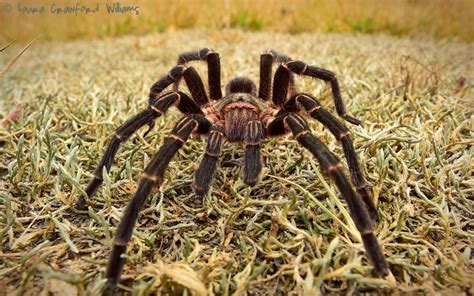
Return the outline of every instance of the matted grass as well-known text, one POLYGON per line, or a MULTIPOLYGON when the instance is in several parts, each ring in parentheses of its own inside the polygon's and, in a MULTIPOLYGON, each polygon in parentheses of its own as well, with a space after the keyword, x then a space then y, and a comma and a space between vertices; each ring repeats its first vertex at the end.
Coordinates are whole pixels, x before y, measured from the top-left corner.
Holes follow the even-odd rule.
MULTIPOLYGON (((180 52, 210 46, 221 52, 224 82, 236 74, 257 79, 260 53, 269 47, 338 73, 348 111, 363 120, 363 127, 351 126, 357 151, 380 210, 381 220, 374 227, 389 262, 392 275, 386 279, 375 278, 353 223, 336 188, 322 176, 313 157, 289 138, 271 139, 262 146, 266 167, 261 182, 253 188, 245 187, 240 178, 241 146, 224 144, 222 161, 211 194, 202 201, 194 196, 190 187, 192 177, 204 147, 203 139, 191 139, 172 161, 164 185, 148 198, 127 253, 127 261, 119 289, 141 295, 149 292, 203 295, 207 293, 219 295, 248 293, 252 295, 372 292, 376 291, 432 294, 435 290, 451 294, 473 293, 473 192, 473 44, 429 40, 399 39, 382 35, 307 34, 293 35, 262 33, 185 31, 176 33, 85 42, 35 44, 1 80, 3 125, 0 132, 0 170, 1 226, 0 281, 1 293, 35 295, 48 292, 56 295, 97 294, 104 286, 104 270, 118 220, 136 188, 138 176, 178 117, 174 110, 158 120, 154 129, 144 138, 145 127, 120 148, 116 162, 87 213, 77 213, 72 206, 91 177, 112 132, 129 117, 146 107, 149 86, 171 68, 180 52)), ((334 110, 329 88, 321 82, 300 78, 298 85, 302 90, 314 93, 328 109, 334 110)), ((311 120, 315 134, 342 158, 341 148, 326 129, 311 120)), ((1 65, 5 65, 22 48, 11 47, 0 55, 1 65)), ((205 69, 201 63, 195 65, 203 73, 205 69)))

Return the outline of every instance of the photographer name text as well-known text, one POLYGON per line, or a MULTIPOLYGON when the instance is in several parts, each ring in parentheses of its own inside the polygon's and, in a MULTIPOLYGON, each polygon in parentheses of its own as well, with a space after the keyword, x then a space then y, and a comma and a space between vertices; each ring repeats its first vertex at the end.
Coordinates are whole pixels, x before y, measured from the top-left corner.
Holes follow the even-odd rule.
POLYGON ((47 13, 59 15, 64 14, 64 15, 95 14, 104 11, 109 14, 132 14, 139 15, 140 11, 140 7, 137 5, 133 5, 125 4, 118 2, 112 3, 107 3, 101 4, 97 3, 93 4, 86 4, 78 3, 70 5, 62 5, 54 3, 48 6, 40 5, 42 6, 37 6, 27 5, 19 3, 17 5, 17 12, 24 15, 45 14, 47 13))

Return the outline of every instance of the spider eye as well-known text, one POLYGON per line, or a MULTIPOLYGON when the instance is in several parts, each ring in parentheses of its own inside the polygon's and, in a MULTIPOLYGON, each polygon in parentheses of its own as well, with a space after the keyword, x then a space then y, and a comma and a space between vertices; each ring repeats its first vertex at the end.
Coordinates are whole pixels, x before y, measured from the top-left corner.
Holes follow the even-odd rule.
POLYGON ((245 101, 244 98, 240 97, 239 98, 238 97, 236 101, 239 102, 244 102, 245 101))

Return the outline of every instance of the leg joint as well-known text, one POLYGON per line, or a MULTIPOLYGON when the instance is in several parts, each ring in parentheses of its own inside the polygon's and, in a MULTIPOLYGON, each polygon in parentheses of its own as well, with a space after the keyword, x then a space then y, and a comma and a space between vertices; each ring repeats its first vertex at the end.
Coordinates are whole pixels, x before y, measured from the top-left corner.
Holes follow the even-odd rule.
POLYGON ((181 137, 175 134, 171 134, 167 136, 167 138, 174 139, 178 141, 179 142, 184 145, 185 143, 185 139, 184 139, 181 137))
POLYGON ((207 57, 209 55, 213 53, 216 53, 216 51, 215 51, 211 48, 204 48, 198 52, 199 58, 202 59, 203 57, 207 57))
POLYGON ((308 134, 311 132, 308 130, 303 130, 301 131, 294 136, 295 139, 298 140, 303 136, 308 134))
POLYGON ((101 176, 95 175, 94 174, 94 179, 102 181, 103 179, 101 176))
POLYGON ((267 49, 266 51, 261 54, 261 56, 264 55, 269 55, 273 57, 274 57, 275 53, 272 49, 267 49))
POLYGON ((164 111, 152 105, 149 106, 150 108, 151 109, 160 115, 160 116, 164 114, 164 111))
POLYGON ((119 135, 116 131, 114 134, 114 137, 120 141, 120 142, 124 140, 124 138, 120 133, 119 135))
POLYGON ((285 68, 299 75, 305 74, 307 70, 308 66, 307 64, 301 61, 295 60, 291 60, 282 64, 285 68))
POLYGON ((176 81, 179 77, 180 78, 184 72, 188 67, 184 65, 180 64, 178 65, 176 65, 168 74, 168 76, 172 81, 176 81))
POLYGON ((345 130, 341 132, 338 137, 339 139, 340 140, 341 140, 346 137, 349 137, 351 134, 350 130, 345 130))
POLYGON ((342 170, 342 164, 339 162, 336 164, 328 166, 326 170, 325 170, 327 175, 329 176, 332 175, 333 172, 342 170))
POLYGON ((319 105, 317 105, 313 107, 310 109, 306 111, 310 114, 311 114, 315 111, 320 109, 322 107, 319 105))
POLYGON ((141 178, 142 179, 144 179, 152 181, 153 183, 157 183, 158 179, 157 176, 147 174, 146 172, 142 173, 141 178))

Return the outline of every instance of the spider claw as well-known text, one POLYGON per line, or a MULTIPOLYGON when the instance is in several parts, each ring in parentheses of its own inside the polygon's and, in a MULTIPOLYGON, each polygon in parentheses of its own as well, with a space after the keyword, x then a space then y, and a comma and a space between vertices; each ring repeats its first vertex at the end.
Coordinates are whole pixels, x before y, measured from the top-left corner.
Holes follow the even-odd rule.
POLYGON ((107 281, 104 288, 104 295, 115 295, 115 293, 114 292, 116 288, 116 284, 115 284, 109 280, 107 280, 107 281))
POLYGON ((206 196, 208 193, 210 188, 208 187, 203 187, 194 183, 192 184, 192 188, 194 192, 197 196, 201 198, 206 196))
POLYGON ((87 210, 88 205, 87 202, 83 196, 81 195, 78 200, 77 200, 75 205, 76 209, 83 211, 83 210, 87 210))

